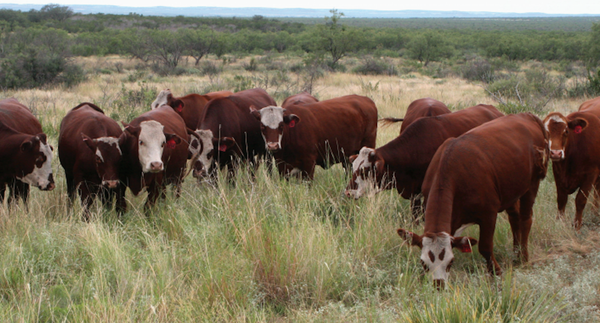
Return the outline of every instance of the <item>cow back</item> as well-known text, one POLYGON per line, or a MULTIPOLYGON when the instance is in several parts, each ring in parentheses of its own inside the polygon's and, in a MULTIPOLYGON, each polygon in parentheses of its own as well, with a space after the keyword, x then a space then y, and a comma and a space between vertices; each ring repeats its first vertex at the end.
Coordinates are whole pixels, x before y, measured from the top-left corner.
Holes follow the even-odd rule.
POLYGON ((591 113, 597 116, 598 117, 600 117, 600 97, 599 97, 583 102, 580 106, 578 111, 591 113))
POLYGON ((19 132, 34 135, 42 133, 43 131, 40 123, 27 107, 14 98, 9 98, 0 101, 0 122, 13 129, 19 132))
POLYGON ((428 98, 424 98, 413 101, 408 107, 401 126, 400 133, 401 133, 416 120, 422 117, 429 117, 441 115, 451 113, 451 112, 445 104, 440 101, 434 99, 428 98))

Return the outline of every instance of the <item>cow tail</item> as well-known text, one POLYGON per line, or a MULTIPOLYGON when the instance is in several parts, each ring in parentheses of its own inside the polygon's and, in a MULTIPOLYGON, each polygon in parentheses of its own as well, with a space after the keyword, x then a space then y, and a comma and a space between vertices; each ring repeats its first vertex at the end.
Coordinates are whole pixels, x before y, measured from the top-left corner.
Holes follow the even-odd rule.
POLYGON ((400 122, 401 122, 405 119, 404 118, 400 118, 386 117, 388 118, 383 118, 378 120, 378 122, 381 122, 383 126, 388 126, 395 123, 400 122))

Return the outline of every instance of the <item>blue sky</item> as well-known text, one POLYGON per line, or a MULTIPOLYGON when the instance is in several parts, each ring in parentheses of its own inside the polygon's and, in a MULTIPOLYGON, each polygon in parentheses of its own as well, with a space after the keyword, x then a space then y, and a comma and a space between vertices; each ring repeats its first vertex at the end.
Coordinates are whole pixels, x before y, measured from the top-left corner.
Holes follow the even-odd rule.
POLYGON ((22 4, 38 4, 57 3, 62 5, 77 4, 92 4, 113 5, 133 7, 150 7, 155 6, 188 7, 200 6, 213 7, 259 7, 282 8, 347 9, 396 10, 474 11, 507 12, 523 13, 528 12, 538 12, 554 14, 600 14, 600 0, 543 1, 516 0, 488 1, 476 0, 478 1, 464 0, 452 1, 444 0, 400 1, 381 0, 377 1, 351 0, 305 0, 301 1, 243 0, 214 1, 200 0, 180 0, 171 2, 162 0, 51 0, 23 0, 16 2, 22 4))

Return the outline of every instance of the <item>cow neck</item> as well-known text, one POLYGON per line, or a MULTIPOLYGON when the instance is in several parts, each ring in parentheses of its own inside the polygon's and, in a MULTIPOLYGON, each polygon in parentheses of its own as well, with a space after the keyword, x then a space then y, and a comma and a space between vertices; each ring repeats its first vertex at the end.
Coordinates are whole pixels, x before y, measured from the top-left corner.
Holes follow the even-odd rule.
POLYGON ((402 187, 403 183, 399 183, 398 180, 403 175, 411 170, 410 166, 414 156, 411 150, 410 144, 405 136, 400 135, 400 136, 396 138, 387 144, 377 149, 377 153, 382 157, 385 162, 385 171, 384 175, 388 178, 388 181, 396 180, 396 186, 402 187))
POLYGON ((1 124, 0 125, 0 138, 2 138, 2 142, 0 144, 0 165, 3 173, 16 174, 17 172, 18 161, 14 157, 19 152, 20 146, 25 140, 30 139, 33 135, 26 134, 18 132, 1 124))
MULTIPOLYGON (((455 173, 450 165, 442 158, 437 170, 437 173, 429 190, 429 193, 426 199, 425 222, 425 232, 430 232, 434 233, 445 232, 452 235, 453 211, 453 205, 455 192, 455 188, 453 184, 456 179, 451 177, 455 173)), ((448 156, 453 149, 452 143, 445 147, 445 155, 448 156)))

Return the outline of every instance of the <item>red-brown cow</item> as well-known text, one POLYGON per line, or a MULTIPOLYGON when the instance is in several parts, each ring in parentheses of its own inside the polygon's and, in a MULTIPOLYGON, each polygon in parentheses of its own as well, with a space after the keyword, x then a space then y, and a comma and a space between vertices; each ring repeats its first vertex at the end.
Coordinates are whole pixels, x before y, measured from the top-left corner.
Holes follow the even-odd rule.
POLYGON ((353 164, 353 175, 346 189, 345 195, 358 199, 374 186, 379 190, 396 188, 403 198, 410 199, 413 216, 418 217, 421 213, 420 201, 421 185, 430 162, 438 148, 445 140, 451 137, 457 137, 469 130, 504 115, 491 105, 478 105, 455 112, 434 117, 421 118, 412 123, 401 135, 387 144, 377 149, 365 147, 361 149, 359 155, 350 157, 353 164))
POLYGON ((312 180, 316 164, 324 168, 330 165, 347 160, 348 155, 355 154, 363 146, 374 147, 376 142, 377 118, 377 109, 373 101, 367 97, 355 95, 349 95, 312 104, 300 105, 292 105, 285 109, 272 106, 264 108, 260 110, 252 109, 252 114, 260 121, 262 134, 265 139, 267 149, 273 152, 280 174, 286 176, 298 173, 302 176, 312 180))
POLYGON ((232 177, 234 173, 234 162, 239 159, 254 164, 255 156, 262 157, 266 153, 264 141, 260 132, 260 123, 250 114, 249 107, 254 106, 260 108, 276 104, 272 97, 263 89, 256 88, 238 92, 228 97, 213 99, 207 105, 199 127, 196 132, 202 139, 202 148, 199 158, 194 158, 194 177, 201 179, 210 174, 214 174, 215 166, 218 161, 220 168, 229 167, 229 176, 232 177))
POLYGON ((408 107, 404 118, 394 118, 390 117, 381 119, 383 125, 389 124, 402 121, 401 129, 400 130, 400 134, 411 124, 416 120, 422 117, 428 117, 441 115, 451 113, 451 112, 445 104, 437 100, 429 98, 421 98, 423 99, 418 99, 412 102, 408 107))
POLYGON ((88 211, 93 201, 94 197, 99 196, 103 204, 107 207, 115 196, 117 200, 116 209, 118 213, 122 213, 125 207, 125 186, 119 181, 119 170, 122 156, 119 141, 122 131, 117 122, 105 115, 102 109, 91 103, 86 102, 80 104, 69 111, 61 122, 58 146, 58 153, 61 164, 65 171, 68 196, 72 204, 75 197, 76 191, 79 193, 84 210, 84 217, 88 219, 88 211))
POLYGON ((397 229, 398 234, 412 245, 422 247, 421 262, 425 270, 430 271, 437 286, 442 287, 447 279, 449 270, 454 260, 453 247, 465 252, 471 252, 471 246, 477 243, 476 239, 459 236, 468 225, 476 224, 480 226, 479 252, 487 260, 487 267, 490 273, 501 274, 501 270, 493 255, 493 239, 498 212, 507 211, 513 236, 514 250, 521 261, 528 262, 528 238, 532 223, 532 209, 538 190, 540 180, 545 177, 548 162, 545 130, 541 120, 528 112, 499 118, 477 127, 457 138, 447 140, 437 151, 427 172, 423 185, 423 192, 426 200, 424 235, 418 235, 403 229, 397 229))
POLYGON ((30 184, 42 190, 51 190, 55 187, 51 165, 53 148, 50 146, 39 122, 33 115, 30 110, 15 99, 11 98, 0 101, 0 148, 0 201, 2 203, 7 184, 10 190, 9 203, 20 198, 27 203, 30 184))
POLYGON ((319 102, 319 100, 307 92, 301 92, 303 93, 296 94, 289 97, 284 100, 281 106, 284 109, 292 105, 298 105, 309 104, 319 102))
POLYGON ((119 140, 123 156, 121 178, 131 190, 134 195, 138 195, 142 189, 146 187, 148 192, 148 198, 145 206, 147 208, 153 205, 159 196, 165 198, 166 184, 174 184, 176 195, 179 196, 181 184, 183 180, 188 154, 188 144, 184 138, 188 138, 185 124, 182 118, 169 106, 162 106, 156 109, 147 112, 134 119, 128 124, 124 123, 125 129, 119 140))
POLYGON ((586 106, 583 112, 574 112, 565 117, 558 112, 550 113, 544 120, 545 127, 549 134, 549 140, 548 144, 553 165, 552 169, 554 175, 557 192, 557 200, 559 216, 564 217, 568 196, 579 189, 575 201, 576 211, 574 223, 576 229, 580 229, 582 222, 582 214, 587 203, 587 199, 600 174, 600 121, 597 116, 600 109, 600 104, 593 106, 586 106))
POLYGON ((225 91, 211 92, 204 95, 194 94, 189 94, 185 96, 176 98, 172 95, 171 90, 167 89, 160 92, 155 100, 151 105, 152 109, 155 109, 163 105, 167 105, 173 108, 183 119, 186 125, 190 129, 195 130, 200 122, 205 109, 205 105, 211 100, 217 98, 226 97, 234 93, 230 91, 225 91))

